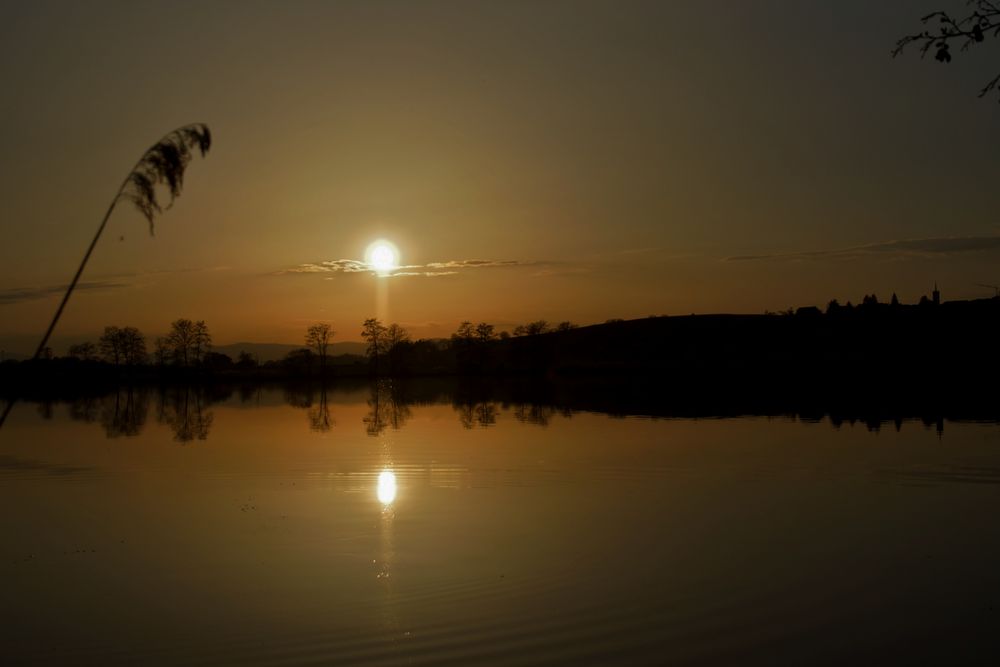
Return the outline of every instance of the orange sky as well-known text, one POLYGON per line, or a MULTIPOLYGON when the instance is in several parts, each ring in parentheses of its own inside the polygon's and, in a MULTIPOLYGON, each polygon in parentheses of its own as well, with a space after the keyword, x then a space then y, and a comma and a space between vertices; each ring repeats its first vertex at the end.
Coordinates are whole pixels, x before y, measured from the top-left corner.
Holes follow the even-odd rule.
POLYGON ((34 346, 123 175, 143 150, 166 131, 193 120, 210 124, 216 140, 210 156, 191 164, 182 198, 159 219, 152 239, 140 215, 124 206, 116 213, 55 336, 55 347, 96 334, 105 324, 134 325, 154 337, 178 316, 207 320, 217 342, 298 342, 311 321, 332 321, 339 340, 358 340, 361 320, 375 314, 379 281, 386 292, 387 316, 420 336, 446 336, 464 319, 491 321, 503 329, 531 319, 585 323, 620 317, 726 311, 757 312, 837 299, 858 301, 867 292, 914 302, 938 280, 946 299, 991 295, 975 283, 999 283, 996 165, 985 138, 996 134, 997 105, 974 95, 993 73, 989 50, 960 57, 948 68, 916 57, 889 59, 892 42, 942 1, 877 8, 863 2, 728 2, 395 3, 391 2, 38 3, 7 9, 0 30, 0 137, 5 150, 0 165, 0 349, 24 353, 34 346), (367 244, 380 236, 396 243, 410 275, 380 278, 364 273, 289 271, 302 265, 362 259, 367 244))

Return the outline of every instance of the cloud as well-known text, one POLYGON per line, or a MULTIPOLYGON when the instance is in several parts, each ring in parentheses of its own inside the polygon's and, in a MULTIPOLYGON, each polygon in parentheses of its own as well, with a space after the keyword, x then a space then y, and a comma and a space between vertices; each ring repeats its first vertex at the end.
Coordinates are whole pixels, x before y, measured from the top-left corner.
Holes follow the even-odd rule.
POLYGON ((339 260, 330 260, 317 263, 309 263, 301 264, 295 267, 278 271, 277 274, 314 273, 352 273, 371 272, 370 267, 364 262, 358 260, 343 259, 339 260))
MULTIPOLYGON (((432 262, 421 265, 402 265, 386 275, 390 277, 407 277, 411 276, 436 277, 454 275, 467 270, 490 268, 509 268, 535 265, 539 262, 512 260, 495 260, 468 259, 464 260, 452 260, 441 262, 432 262)), ((341 259, 302 264, 275 272, 274 275, 302 274, 331 274, 376 273, 366 262, 350 259, 341 259)))
POLYGON ((453 275, 457 275, 459 271, 425 271, 421 272, 405 271, 390 273, 388 277, 417 276, 432 277, 453 275))
POLYGON ((454 269, 477 268, 511 267, 532 265, 536 263, 516 260, 483 260, 471 259, 469 260, 453 260, 446 262, 438 262, 428 263, 425 267, 433 269, 454 269))
POLYGON ((995 250, 1000 249, 1000 236, 974 236, 970 237, 947 237, 899 240, 840 249, 736 256, 725 258, 729 261, 750 261, 785 260, 789 261, 830 259, 835 260, 848 260, 862 258, 884 258, 889 259, 926 257, 995 250))
MULTIPOLYGON (((212 266, 208 267, 186 267, 170 269, 158 269, 129 273, 105 275, 99 279, 81 282, 76 285, 75 291, 87 291, 135 287, 139 288, 153 284, 161 277, 171 275, 204 272, 218 272, 230 270, 228 266, 212 266)), ((10 304, 56 296, 60 296, 65 292, 67 284, 44 286, 12 288, 0 291, 0 305, 10 304)))
MULTIPOLYGON (((51 285, 53 286, 14 288, 0 291, 0 305, 17 303, 44 298, 55 295, 61 295, 66 289, 68 285, 51 285)), ((78 283, 75 290, 90 290, 113 289, 129 287, 130 283, 114 280, 105 280, 103 281, 90 281, 78 283)))

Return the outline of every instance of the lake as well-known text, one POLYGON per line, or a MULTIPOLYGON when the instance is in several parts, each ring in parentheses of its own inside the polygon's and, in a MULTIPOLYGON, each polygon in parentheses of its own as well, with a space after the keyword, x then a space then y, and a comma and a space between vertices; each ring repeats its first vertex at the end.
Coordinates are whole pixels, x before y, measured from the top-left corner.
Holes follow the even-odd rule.
POLYGON ((47 403, 20 402, 0 435, 2 646, 5 664, 283 665, 288 664, 959 664, 995 662, 1000 646, 1000 429, 994 421, 782 414, 674 414, 619 400, 602 412, 603 401, 499 398, 489 390, 407 389, 386 382, 338 387, 135 390, 47 403))

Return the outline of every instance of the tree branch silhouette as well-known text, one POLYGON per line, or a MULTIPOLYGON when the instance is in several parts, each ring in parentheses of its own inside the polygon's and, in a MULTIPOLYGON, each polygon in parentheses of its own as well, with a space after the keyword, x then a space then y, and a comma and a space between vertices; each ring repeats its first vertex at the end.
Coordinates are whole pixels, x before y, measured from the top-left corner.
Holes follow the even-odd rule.
MULTIPOLYGON (((960 51, 967 51, 974 46, 984 42, 988 35, 994 38, 1000 37, 1000 3, 993 0, 968 0, 968 14, 961 16, 957 16, 945 11, 937 11, 922 17, 921 21, 925 26, 937 22, 939 28, 936 32, 929 28, 900 38, 891 52, 893 57, 900 56, 909 45, 918 45, 921 57, 925 57, 931 50, 935 48, 935 59, 942 63, 950 63, 952 59, 951 47, 957 44, 960 51)), ((978 97, 983 97, 1000 86, 1000 75, 999 73, 980 90, 978 97)))
MULTIPOLYGON (((181 193, 183 186, 184 173, 196 150, 204 157, 211 148, 211 134, 207 124, 197 123, 183 126, 167 134, 145 152, 123 181, 111 202, 37 349, 32 359, 37 360, 45 348, 83 272, 90 257, 118 203, 124 200, 132 203, 143 215, 149 224, 150 234, 154 231, 154 217, 170 208, 181 193), (157 191, 161 186, 166 188, 169 197, 165 204, 160 202, 157 191)), ((0 418, 0 427, 2 427, 15 402, 11 399, 0 418)))

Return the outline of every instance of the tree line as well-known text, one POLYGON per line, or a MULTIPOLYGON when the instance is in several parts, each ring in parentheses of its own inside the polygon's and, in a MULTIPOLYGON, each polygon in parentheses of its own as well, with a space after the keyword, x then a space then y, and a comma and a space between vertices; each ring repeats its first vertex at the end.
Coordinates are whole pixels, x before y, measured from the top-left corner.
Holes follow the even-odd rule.
MULTIPOLYGON (((486 352, 492 342, 574 329, 578 326, 566 320, 554 325, 542 319, 515 326, 511 331, 498 331, 495 325, 487 322, 474 323, 470 321, 462 321, 448 339, 414 339, 409 331, 397 322, 387 324, 376 318, 368 318, 362 322, 360 335, 365 345, 365 361, 372 372, 379 373, 411 372, 417 369, 441 371, 453 370, 457 366, 466 369, 485 360, 486 352)), ((305 347, 288 353, 282 363, 289 369, 305 370, 316 367, 325 371, 329 362, 328 349, 336 332, 329 323, 316 323, 307 328, 304 339, 305 347)))
POLYGON ((194 321, 182 318, 171 323, 169 334, 154 339, 152 354, 147 350, 147 339, 135 326, 106 326, 97 342, 83 342, 69 347, 69 357, 88 362, 103 361, 117 367, 133 367, 147 364, 152 360, 156 365, 189 368, 201 366, 213 359, 212 338, 205 320, 194 321))
MULTIPOLYGON (((172 322, 168 333, 151 340, 134 326, 106 326, 97 340, 71 345, 67 351, 70 359, 91 364, 100 363, 124 370, 147 366, 178 369, 229 370, 245 371, 258 370, 294 374, 330 371, 331 362, 330 348, 336 333, 331 323, 319 322, 307 326, 303 336, 304 347, 291 351, 281 360, 262 363, 251 352, 241 351, 236 359, 212 350, 212 336, 206 321, 181 318, 172 322)), ((574 329, 576 325, 566 321, 555 324, 540 319, 513 327, 511 331, 499 330, 493 323, 462 321, 448 339, 414 339, 405 327, 397 323, 384 323, 375 317, 363 321, 359 334, 365 344, 365 356, 340 355, 336 363, 343 373, 354 374, 369 372, 378 374, 421 371, 450 372, 459 369, 467 370, 486 361, 488 347, 495 342, 574 329)), ((46 348, 42 359, 53 359, 52 349, 46 348)))

